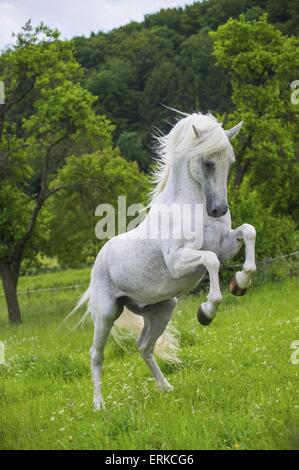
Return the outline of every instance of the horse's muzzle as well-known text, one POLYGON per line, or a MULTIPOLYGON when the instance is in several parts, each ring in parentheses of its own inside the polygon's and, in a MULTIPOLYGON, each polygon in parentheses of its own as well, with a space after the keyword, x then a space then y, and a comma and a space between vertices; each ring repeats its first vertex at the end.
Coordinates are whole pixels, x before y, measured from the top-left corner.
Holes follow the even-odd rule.
POLYGON ((228 205, 226 204, 223 205, 215 206, 214 205, 208 213, 209 216, 214 218, 218 218, 225 215, 227 213, 228 209, 228 205))

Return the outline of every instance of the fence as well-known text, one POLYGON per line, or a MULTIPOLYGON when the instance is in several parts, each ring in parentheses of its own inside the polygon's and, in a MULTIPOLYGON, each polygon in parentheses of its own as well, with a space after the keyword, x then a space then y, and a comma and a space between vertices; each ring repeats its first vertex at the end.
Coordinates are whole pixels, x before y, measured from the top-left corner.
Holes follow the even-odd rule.
MULTIPOLYGON (((30 295, 36 293, 40 293, 60 291, 82 288, 87 288, 87 284, 75 284, 73 285, 68 285, 59 287, 45 288, 33 289, 35 288, 28 288, 22 291, 18 291, 18 295, 27 295, 30 299, 30 295)), ((299 250, 291 253, 275 257, 276 258, 266 258, 257 262, 258 265, 262 265, 266 266, 271 264, 279 260, 299 255, 299 250)), ((227 265, 222 269, 235 269, 243 266, 241 264, 236 264, 232 265, 227 265)), ((0 297, 4 297, 4 293, 0 293, 0 297)))
MULTIPOLYGON (((266 258, 262 260, 257 261, 257 265, 269 265, 273 263, 282 259, 285 259, 290 257, 297 256, 299 255, 299 251, 297 251, 287 254, 278 256, 274 258, 266 258)), ((232 269, 240 267, 242 267, 242 264, 236 264, 234 265, 224 266, 224 269, 232 269)))
MULTIPOLYGON (((22 291, 18 291, 18 295, 27 295, 29 298, 32 293, 40 293, 49 292, 62 291, 70 289, 85 288, 83 287, 87 288, 87 284, 76 284, 72 285, 68 285, 60 287, 44 288, 35 289, 33 288, 26 288, 28 289, 22 291)), ((4 296, 4 293, 1 293, 0 296, 4 296)))

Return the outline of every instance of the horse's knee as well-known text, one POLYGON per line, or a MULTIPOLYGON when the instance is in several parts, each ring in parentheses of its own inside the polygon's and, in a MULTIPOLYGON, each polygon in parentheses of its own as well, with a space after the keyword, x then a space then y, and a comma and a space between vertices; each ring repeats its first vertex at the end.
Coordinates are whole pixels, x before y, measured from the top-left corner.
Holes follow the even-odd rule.
POLYGON ((204 255, 204 264, 206 267, 208 271, 213 271, 211 270, 218 271, 220 267, 220 262, 217 256, 214 252, 210 251, 206 251, 204 255))
POLYGON ((255 240, 256 238, 256 231, 254 226, 250 224, 244 223, 241 227, 242 234, 244 239, 249 240, 255 240))

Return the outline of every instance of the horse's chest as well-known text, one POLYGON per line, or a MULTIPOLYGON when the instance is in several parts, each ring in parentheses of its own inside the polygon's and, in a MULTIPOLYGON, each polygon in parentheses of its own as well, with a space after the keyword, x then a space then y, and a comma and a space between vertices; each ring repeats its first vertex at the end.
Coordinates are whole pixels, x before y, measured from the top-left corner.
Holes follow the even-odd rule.
POLYGON ((223 223, 216 221, 208 225, 205 225, 203 231, 203 241, 201 249, 207 251, 212 251, 221 257, 222 249, 222 243, 229 231, 228 226, 223 223))
POLYGON ((229 230, 227 226, 222 223, 216 222, 204 226, 201 237, 198 237, 194 240, 186 241, 185 247, 197 250, 212 251, 217 254, 221 255, 222 247, 221 247, 223 239, 225 238, 229 230))

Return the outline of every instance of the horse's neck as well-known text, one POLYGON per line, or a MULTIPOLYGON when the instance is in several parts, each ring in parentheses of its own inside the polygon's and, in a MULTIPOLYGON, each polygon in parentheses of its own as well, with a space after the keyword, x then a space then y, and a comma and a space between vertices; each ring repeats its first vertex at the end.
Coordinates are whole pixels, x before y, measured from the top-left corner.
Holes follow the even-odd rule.
POLYGON ((175 163, 170 170, 169 176, 165 187, 159 196, 159 203, 174 203, 197 204, 205 202, 204 194, 200 185, 191 175, 188 167, 187 158, 182 158, 175 162, 175 163))

